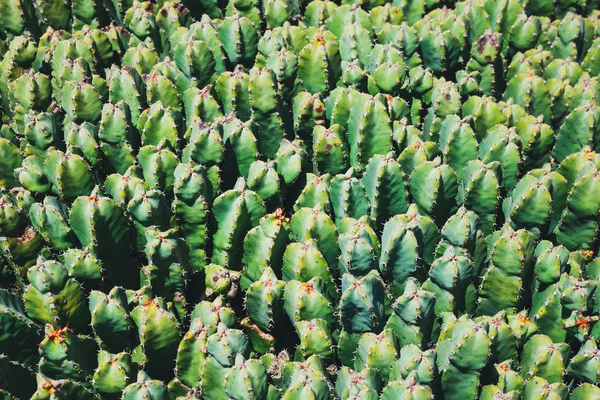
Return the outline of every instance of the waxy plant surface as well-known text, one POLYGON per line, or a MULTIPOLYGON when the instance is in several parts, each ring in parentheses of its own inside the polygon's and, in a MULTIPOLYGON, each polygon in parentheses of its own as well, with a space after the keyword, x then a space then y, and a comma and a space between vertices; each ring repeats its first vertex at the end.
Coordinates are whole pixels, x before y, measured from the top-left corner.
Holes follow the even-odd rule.
POLYGON ((295 400, 600 400, 600 79, 600 0, 155 0, 0 0, 0 399, 295 400))

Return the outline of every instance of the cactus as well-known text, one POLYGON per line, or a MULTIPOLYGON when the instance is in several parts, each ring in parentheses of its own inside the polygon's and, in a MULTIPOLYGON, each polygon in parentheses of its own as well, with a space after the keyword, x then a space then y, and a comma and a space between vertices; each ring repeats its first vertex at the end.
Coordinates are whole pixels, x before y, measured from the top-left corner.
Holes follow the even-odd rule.
POLYGON ((225 17, 219 27, 218 32, 219 38, 223 44, 223 48, 228 59, 231 64, 235 65, 240 63, 245 64, 251 63, 256 55, 258 42, 258 35, 255 27, 248 18, 237 15, 225 17))
POLYGON ((167 397, 167 386, 159 380, 150 379, 150 378, 144 371, 139 371, 137 378, 137 382, 131 383, 122 391, 122 399, 132 400, 138 398, 154 398, 161 399, 167 397))
POLYGON ((278 280, 271 268, 266 268, 259 279, 249 286, 246 293, 245 304, 247 314, 258 327, 265 331, 271 331, 277 326, 281 325, 283 314, 283 295, 285 286, 285 282, 278 280))
POLYGON ((390 381, 393 381, 402 379, 415 378, 417 382, 425 385, 433 383, 437 375, 436 364, 436 352, 432 349, 421 351, 417 345, 408 344, 402 347, 400 351, 399 357, 394 364, 390 372, 390 381))
POLYGON ((44 164, 44 173, 52 184, 60 196, 69 201, 73 200, 79 196, 85 196, 91 193, 94 186, 93 177, 91 168, 84 158, 76 154, 64 153, 62 151, 53 149, 49 152, 44 164))
POLYGON ((85 295, 83 290, 76 281, 68 277, 66 268, 61 263, 51 260, 46 260, 40 256, 36 265, 31 267, 27 273, 28 279, 31 284, 27 287, 23 296, 27 313, 34 319, 43 323, 52 324, 56 322, 64 326, 70 325, 75 328, 80 328, 89 323, 90 315, 85 304, 85 295))
POLYGON ((78 397, 86 397, 99 399, 100 397, 89 389, 79 382, 66 379, 50 379, 46 377, 41 377, 37 390, 32 396, 32 398, 37 400, 48 399, 52 397, 67 398, 71 396, 78 397))
POLYGON ((158 0, 0 0, 0 369, 0 398, 313 399, 538 399, 598 398, 599 282, 600 165, 598 129, 600 54, 598 1, 436 1, 158 0))
POLYGON ((132 238, 129 224, 121 209, 114 200, 92 192, 91 196, 77 198, 73 203, 70 214, 70 224, 80 243, 84 246, 93 245, 99 258, 103 260, 109 276, 117 282, 121 282, 126 286, 132 285, 137 279, 132 272, 136 262, 131 260, 130 249, 132 238), (124 269, 118 267, 123 265, 124 269))
POLYGON ((478 392, 479 378, 478 371, 486 365, 490 350, 490 340, 483 326, 463 317, 457 321, 452 331, 451 337, 443 341, 438 342, 437 349, 437 365, 441 375, 441 385, 445 393, 448 393, 453 396, 470 397, 478 392))
POLYGON ((473 211, 479 216, 479 227, 486 233, 490 233, 493 229, 496 223, 496 215, 499 204, 500 190, 500 182, 502 179, 502 172, 499 162, 492 162, 486 165, 482 161, 474 160, 466 163, 463 171, 461 183, 458 196, 464 207, 473 211))
POLYGON ((305 362, 289 362, 284 364, 281 371, 281 381, 278 388, 283 392, 283 399, 301 398, 305 396, 309 396, 316 399, 327 399, 332 395, 333 387, 327 378, 327 374, 320 358, 313 356, 308 358, 305 362))
POLYGON ((93 384, 95 389, 104 395, 119 394, 125 389, 130 381, 133 380, 133 373, 134 371, 131 356, 126 353, 111 354, 101 349, 98 355, 98 366, 93 375, 93 384))
POLYGON ((377 397, 378 380, 376 371, 368 368, 358 372, 346 367, 342 367, 337 374, 335 386, 335 393, 342 399, 359 398, 372 399, 376 399, 377 397))
POLYGON ((408 207, 407 194, 404 175, 399 163, 394 160, 392 153, 385 156, 375 155, 370 159, 366 167, 362 182, 364 186, 371 205, 370 217, 375 221, 378 226, 382 225, 391 217, 397 214, 402 214, 406 212, 408 207))
POLYGON ((488 236, 488 258, 490 262, 484 272, 479 289, 478 310, 479 315, 492 315, 503 309, 519 306, 522 301, 523 291, 527 290, 533 265, 535 236, 529 232, 524 230, 515 231, 511 229, 505 229, 488 236), (499 286, 505 288, 501 296, 498 291, 499 286))
POLYGON ((92 338, 88 336, 74 334, 72 329, 67 326, 63 328, 54 328, 51 324, 47 324, 45 328, 45 336, 39 346, 39 350, 41 358, 39 366, 40 373, 52 379, 69 379, 80 380, 87 375, 91 374, 97 366, 97 360, 94 356, 97 350, 96 344, 92 338))
POLYGON ((590 384, 586 383, 577 387, 571 394, 571 398, 577 400, 585 398, 593 398, 597 397, 600 393, 597 386, 590 384))
POLYGON ((570 191, 566 201, 566 206, 556 226, 555 230, 557 237, 557 242, 571 250, 580 249, 589 249, 592 244, 593 238, 592 230, 595 232, 596 221, 594 219, 597 214, 595 207, 589 204, 580 197, 584 190, 588 194, 593 193, 596 189, 595 181, 596 168, 583 169, 572 184, 572 188, 570 191), (573 233, 569 239, 568 235, 572 232, 574 218, 591 218, 585 223, 578 223, 578 233, 573 233))
POLYGON ((582 381, 590 383, 598 381, 598 369, 596 365, 598 361, 597 352, 597 346, 594 340, 590 339, 584 343, 579 351, 569 362, 567 370, 567 373, 571 376, 582 381))
POLYGON ((433 293, 425 290, 421 289, 414 278, 409 278, 405 286, 404 293, 393 302, 392 307, 394 313, 389 318, 385 326, 391 330, 402 349, 409 345, 415 345, 424 348, 429 341, 433 327, 435 298, 433 293))
POLYGON ((544 379, 549 383, 557 383, 561 382, 567 360, 569 350, 569 346, 564 343, 553 344, 550 338, 544 335, 533 335, 523 347, 521 376, 525 379, 536 376, 544 379))
POLYGON ((458 190, 457 177, 455 172, 452 168, 445 164, 441 164, 439 159, 435 159, 437 160, 425 162, 416 167, 410 177, 409 189, 414 201, 418 206, 420 211, 431 217, 438 226, 450 216, 456 209, 456 198, 458 190))
POLYGON ((128 347, 127 344, 131 339, 132 322, 129 313, 129 306, 127 300, 125 291, 119 287, 114 287, 108 295, 100 291, 92 291, 89 296, 90 311, 91 317, 91 324, 95 334, 101 341, 102 345, 107 349, 116 353, 124 350, 128 347))
POLYGON ((320 282, 326 287, 328 297, 333 299, 337 297, 337 288, 331 271, 323 255, 318 249, 315 242, 311 240, 304 243, 293 242, 287 246, 283 255, 282 278, 285 282, 295 280, 302 282, 308 282, 314 278, 318 278, 320 282))
POLYGON ((140 304, 131 310, 131 317, 134 323, 137 328, 143 356, 142 363, 149 374, 154 375, 163 379, 170 376, 175 365, 175 357, 180 338, 180 334, 175 316, 161 306, 158 299, 152 299, 144 304, 140 304))
POLYGON ((338 261, 340 274, 349 273, 355 276, 361 276, 366 274, 372 270, 376 269, 379 252, 379 244, 376 236, 372 228, 363 221, 353 221, 346 219, 340 223, 340 235, 338 239, 340 250, 340 257, 338 261))
POLYGON ((267 375, 265 367, 259 360, 253 359, 244 361, 242 357, 238 357, 234 366, 228 370, 225 379, 225 391, 230 398, 235 399, 243 399, 256 397, 257 398, 265 398, 267 391, 267 375))
POLYGON ((307 282, 303 282, 296 280, 291 280, 286 283, 284 295, 284 309, 292 323, 299 321, 310 321, 318 318, 323 320, 331 325, 335 325, 334 307, 326 295, 324 285, 319 278, 312 278, 307 282))
POLYGON ((1 312, 0 317, 2 321, 2 338, 0 345, 2 352, 12 360, 22 361, 23 363, 30 364, 36 357, 35 345, 41 341, 41 333, 38 326, 28 317, 23 303, 18 296, 6 290, 0 290, 1 312))
POLYGON ((385 155, 389 152, 391 145, 391 139, 392 131, 390 123, 390 118, 383 104, 374 98, 363 93, 355 99, 350 111, 350 116, 348 120, 348 139, 350 151, 350 164, 354 166, 358 169, 364 169, 370 158, 377 154, 385 155))
POLYGON ((474 132, 470 125, 468 120, 460 119, 458 116, 448 115, 441 124, 439 130, 439 139, 438 143, 443 155, 444 162, 455 170, 458 180, 462 182, 463 170, 468 162, 477 158, 477 140, 474 132))
POLYGON ((429 253, 432 250, 425 248, 432 245, 428 242, 437 237, 437 228, 430 226, 425 225, 424 228, 429 232, 423 232, 418 224, 411 224, 410 217, 408 216, 397 215, 390 219, 384 226, 382 236, 382 250, 379 264, 379 268, 385 278, 394 283, 393 293, 400 294, 403 288, 406 283, 406 279, 412 276, 420 278, 424 275, 423 264, 423 256, 430 262, 431 260, 429 253), (432 233, 431 228, 433 228, 435 233, 432 237, 426 234, 432 233), (427 233, 422 236, 421 233, 427 233))
POLYGON ((436 139, 441 127, 442 119, 452 114, 457 114, 461 107, 461 100, 457 85, 450 81, 443 79, 434 82, 430 93, 431 97, 430 99, 431 105, 424 120, 423 131, 432 138, 436 139))
POLYGON ((340 222, 344 217, 359 218, 363 215, 367 214, 370 206, 364 185, 355 175, 354 169, 350 169, 344 174, 340 174, 333 177, 331 181, 329 195, 336 223, 340 222))
POLYGON ((383 282, 377 271, 373 270, 363 277, 358 279, 349 274, 344 274, 342 278, 342 294, 339 307, 342 326, 349 332, 354 333, 360 333, 372 331, 378 332, 383 326, 384 320, 384 300, 385 296, 383 282))
POLYGON ((422 288, 435 294, 436 299, 435 308, 435 312, 438 316, 443 312, 459 312, 473 307, 469 303, 468 294, 470 281, 473 276, 473 266, 471 260, 467 257, 463 255, 457 254, 453 247, 449 247, 441 257, 437 258, 431 266, 429 273, 429 277, 424 283, 422 288))
POLYGON ((226 265, 230 264, 236 267, 241 255, 237 245, 251 228, 259 223, 259 219, 264 213, 264 207, 262 199, 255 192, 241 188, 242 189, 233 189, 224 193, 215 199, 213 206, 213 213, 217 223, 218 229, 214 236, 213 243, 213 251, 212 262, 226 265), (239 215, 242 217, 232 226, 229 219, 239 215))
POLYGON ((388 329, 382 331, 379 335, 370 332, 362 334, 358 342, 355 361, 355 370, 362 370, 368 368, 377 371, 383 381, 387 381, 392 367, 397 356, 393 338, 392 331, 388 329))

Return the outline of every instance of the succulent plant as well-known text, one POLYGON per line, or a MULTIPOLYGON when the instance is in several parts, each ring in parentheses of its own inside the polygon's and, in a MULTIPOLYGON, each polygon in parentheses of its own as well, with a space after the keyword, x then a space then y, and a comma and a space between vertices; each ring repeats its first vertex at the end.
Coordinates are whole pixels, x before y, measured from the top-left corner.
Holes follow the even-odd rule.
POLYGON ((594 399, 599 397, 600 283, 600 129, 600 3, 596 0, 417 1, 177 0, 0 0, 0 397, 43 399, 397 399, 594 399))

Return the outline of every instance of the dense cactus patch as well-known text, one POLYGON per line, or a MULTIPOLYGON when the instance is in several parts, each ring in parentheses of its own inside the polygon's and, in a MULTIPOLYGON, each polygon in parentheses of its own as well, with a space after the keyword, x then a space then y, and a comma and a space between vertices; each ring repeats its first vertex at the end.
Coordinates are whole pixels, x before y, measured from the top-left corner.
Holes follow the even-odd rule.
POLYGON ((600 399, 600 240, 600 3, 596 0, 364 0, 0 0, 0 399, 192 399, 225 400, 429 399, 466 400, 600 399))

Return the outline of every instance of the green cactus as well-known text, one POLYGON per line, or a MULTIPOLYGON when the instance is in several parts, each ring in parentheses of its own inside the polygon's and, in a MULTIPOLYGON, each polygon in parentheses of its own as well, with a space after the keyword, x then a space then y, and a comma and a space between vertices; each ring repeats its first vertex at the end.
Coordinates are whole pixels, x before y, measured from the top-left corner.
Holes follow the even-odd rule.
POLYGON ((345 217, 358 218, 368 213, 370 206, 365 188, 361 180, 357 178, 354 169, 350 168, 343 174, 339 174, 331 178, 329 194, 333 213, 335 217, 335 222, 338 223, 345 217))
POLYGON ((53 187, 60 196, 66 200, 71 201, 80 196, 85 196, 90 195, 94 187, 94 182, 91 168, 84 158, 76 154, 68 153, 64 153, 59 150, 52 149, 48 152, 47 157, 44 163, 44 173, 53 187))
POLYGON ((175 178, 174 173, 179 161, 175 152, 168 141, 165 139, 156 145, 147 145, 139 149, 138 158, 138 162, 142 169, 143 177, 150 188, 159 190, 164 193, 169 200, 172 196, 175 178))
POLYGON ((325 212, 326 213, 330 213, 331 207, 329 195, 331 177, 328 173, 321 176, 317 176, 308 172, 306 175, 306 183, 293 206, 294 211, 297 211, 303 208, 310 208, 325 212))
POLYGON ((295 213, 292 217, 290 223, 292 234, 297 241, 302 242, 313 239, 326 260, 331 269, 337 264, 337 257, 339 253, 339 248, 337 242, 338 235, 335 225, 329 216, 323 212, 316 209, 302 208, 295 213))
POLYGON ((87 336, 74 334, 72 329, 68 327, 60 328, 54 328, 51 324, 47 324, 45 330, 45 336, 39 346, 39 351, 41 358, 39 365, 39 372, 52 379, 69 379, 80 380, 86 376, 91 374, 97 366, 97 361, 96 357, 97 345, 91 337, 87 336))
POLYGON ((439 139, 438 144, 443 155, 444 162, 455 170, 458 180, 462 182, 463 170, 468 162, 476 159, 478 154, 477 149, 478 144, 475 133, 469 124, 469 120, 461 119, 457 116, 453 115, 448 115, 441 124, 439 130, 439 139))
POLYGON ((89 297, 89 306, 91 317, 91 323, 95 334, 101 341, 103 347, 116 353, 125 350, 131 341, 131 335, 132 323, 125 291, 123 288, 115 287, 107 294, 100 291, 91 291, 89 297))
POLYGON ((67 152, 80 155, 85 161, 89 163, 92 168, 99 168, 102 161, 102 153, 98 141, 98 136, 96 127, 89 122, 85 122, 79 125, 75 123, 68 122, 65 127, 65 140, 67 147, 67 152))
POLYGON ((424 120, 423 131, 427 136, 436 139, 440 131, 442 122, 444 118, 452 114, 458 114, 461 107, 461 99, 457 84, 441 79, 433 82, 430 94, 430 101, 431 105, 424 120))
POLYGON ((313 139, 313 147, 312 151, 313 157, 313 167, 316 173, 326 173, 335 174, 342 173, 348 168, 348 151, 347 146, 342 128, 339 124, 333 124, 329 129, 321 125, 315 125, 312 133, 313 139))
POLYGON ((371 369, 367 368, 359 372, 353 370, 347 367, 342 367, 337 374, 335 386, 335 391, 336 395, 345 400, 354 398, 377 399, 377 391, 379 384, 376 371, 371 369))
POLYGON ((54 197, 45 197, 43 203, 36 203, 32 204, 29 212, 32 225, 42 236, 51 247, 57 250, 66 250, 77 245, 78 241, 68 222, 68 210, 67 206, 54 197))
MULTIPOLYGON (((381 255, 379 263, 379 268, 385 278, 394 284, 392 291, 397 295, 401 294, 406 283, 406 278, 413 277, 421 278, 424 274, 422 257, 426 257, 428 261, 432 261, 428 253, 432 250, 430 240, 437 238, 437 229, 432 225, 424 225, 425 233, 419 225, 410 223, 410 217, 406 217, 402 215, 396 215, 389 220, 384 226, 381 241, 381 255), (427 235, 433 233, 433 236, 427 235)), ((432 221, 425 220, 425 224, 432 221)))
POLYGON ((136 129, 133 124, 133 114, 128 103, 123 100, 120 100, 115 104, 108 103, 103 106, 101 119, 99 123, 98 132, 98 137, 100 144, 101 151, 115 171, 122 174, 134 163, 134 148, 137 149, 139 138, 136 129))
POLYGON ((496 222, 496 216, 501 195, 500 181, 502 180, 502 171, 499 162, 492 162, 487 165, 477 159, 466 163, 463 171, 461 184, 459 188, 458 198, 464 207, 477 213, 479 220, 479 226, 482 231, 486 233, 492 232, 496 222))
POLYGON ((210 264, 204 267, 205 296, 211 297, 223 295, 229 298, 234 298, 238 292, 238 284, 240 277, 240 273, 237 271, 230 270, 220 265, 214 264, 210 264))
POLYGON ((111 278, 127 287, 133 286, 137 279, 133 274, 137 262, 131 259, 130 248, 133 244, 130 226, 122 210, 114 200, 94 193, 90 196, 77 198, 73 203, 70 213, 70 225, 82 246, 92 245, 95 249, 97 255, 104 263, 104 267, 111 278))
POLYGON ((320 282, 327 288, 327 296, 332 299, 337 297, 337 288, 331 271, 323 255, 319 250, 315 242, 310 240, 305 243, 292 242, 287 246, 283 255, 282 278, 285 282, 295 280, 302 282, 309 282, 314 278, 318 278, 320 282))
POLYGON ((261 361, 255 359, 245 360, 238 356, 235 365, 227 371, 224 384, 226 393, 229 398, 237 399, 260 398, 265 398, 268 389, 267 376, 267 372, 261 361))
POLYGON ((93 375, 93 387, 99 392, 107 396, 114 395, 119 395, 128 386, 129 382, 133 380, 134 370, 134 366, 130 355, 124 352, 116 354, 112 354, 100 349, 98 356, 98 366, 93 375))
POLYGON ((566 201, 566 205, 556 226, 555 231, 557 242, 571 250, 581 249, 586 250, 590 248, 594 240, 594 235, 592 232, 596 231, 597 218, 598 212, 593 204, 591 204, 586 200, 595 193, 597 180, 595 177, 597 173, 596 167, 589 162, 573 181, 566 201), (577 231, 574 231, 574 223, 577 219, 577 231), (585 191, 585 197, 581 197, 585 191))
POLYGON ((463 317, 456 321, 450 338, 439 342, 436 347, 437 357, 437 366, 441 375, 441 386, 445 393, 453 398, 469 398, 477 396, 479 383, 479 376, 478 371, 484 367, 489 356, 491 342, 483 325, 463 317))
POLYGON ((23 116, 24 132, 27 141, 33 148, 46 151, 45 150, 54 145, 55 146, 59 144, 59 133, 57 119, 53 114, 46 112, 38 113, 34 111, 31 111, 23 116))
POLYGON ((390 372, 390 381, 402 379, 415 378, 417 382, 427 385, 433 383, 437 375, 436 356, 435 350, 431 349, 424 351, 420 350, 418 345, 408 344, 401 348, 399 357, 394 364, 390 372))
POLYGON ((137 306, 131 310, 131 317, 137 329, 143 356, 142 363, 145 369, 148 373, 164 379, 172 375, 175 364, 175 357, 180 338, 180 334, 175 316, 161 306, 158 299, 153 299, 137 306))
POLYGON ((140 398, 161 399, 166 399, 168 395, 167 386, 162 382, 158 380, 152 379, 143 371, 138 372, 137 381, 128 385, 122 392, 122 399, 127 400, 132 400, 140 398))
POLYGON ((430 339, 434 320, 434 310, 435 298, 433 293, 420 288, 417 282, 414 278, 409 278, 405 286, 403 294, 396 299, 392 305, 393 313, 389 318, 385 326, 391 330, 399 345, 402 350, 405 346, 414 345, 425 348, 430 339))
POLYGON ((434 261, 429 272, 429 279, 424 282, 423 289, 432 292, 436 295, 435 312, 438 316, 444 312, 460 312, 473 307, 469 300, 469 293, 471 289, 469 284, 473 274, 473 267, 472 263, 468 257, 455 254, 454 248, 448 248, 442 256, 434 261))
POLYGON ((339 226, 340 234, 338 239, 340 250, 340 256, 338 260, 338 268, 341 274, 349 273, 355 276, 360 276, 365 275, 372 270, 376 269, 380 251, 379 241, 372 227, 363 220, 353 220, 346 218, 340 222, 339 226))
POLYGON ((277 163, 277 173, 283 178, 283 182, 287 185, 290 185, 297 181, 303 171, 307 170, 308 155, 304 146, 304 143, 300 140, 289 141, 284 139, 279 147, 275 156, 275 159, 277 163))
POLYGON ((441 164, 437 157, 434 161, 427 161, 417 166, 410 176, 409 185, 409 191, 413 198, 413 201, 419 206, 419 211, 431 217, 434 222, 439 226, 452 214, 456 211, 456 199, 458 191, 458 186, 456 173, 452 168, 445 164, 441 164))
POLYGON ((276 327, 281 325, 283 314, 283 295, 285 286, 285 282, 278 280, 273 271, 267 267, 261 275, 259 279, 249 286, 246 293, 245 302, 246 312, 252 321, 260 328, 265 331, 271 331, 276 327))
POLYGON ((598 242, 599 206, 598 112, 600 57, 598 0, 587 1, 385 1, 209 0, 195 1, 87 0, 0 0, 0 322, 0 398, 313 399, 560 399, 598 398, 599 282, 598 242))
POLYGON ((261 216, 265 214, 264 204, 259 195, 252 191, 242 188, 230 190, 222 194, 214 200, 213 207, 213 213, 218 227, 216 232, 213 237, 213 249, 212 262, 239 268, 238 263, 241 258, 241 250, 238 245, 249 230, 258 224, 261 216), (232 224, 232 217, 237 223, 232 224))
POLYGON ((355 370, 361 370, 368 368, 377 371, 384 383, 388 381, 390 372, 397 355, 392 330, 386 329, 377 335, 371 332, 362 334, 359 340, 356 352, 356 356, 354 364, 355 370))
POLYGON ((390 118, 383 104, 374 98, 365 94, 362 94, 355 99, 350 111, 347 131, 350 156, 350 164, 358 169, 364 169, 370 158, 377 154, 386 155, 391 149, 391 139, 392 131, 390 118))
POLYGON ((35 266, 30 267, 27 276, 30 283, 23 296, 27 312, 33 319, 50 325, 55 323, 80 329, 89 323, 90 315, 85 302, 85 293, 78 283, 73 279, 69 279, 66 268, 61 263, 51 260, 46 260, 40 256, 35 266))
POLYGON ((404 174, 399 164, 394 158, 393 152, 385 156, 375 155, 368 162, 362 180, 364 186, 371 205, 370 217, 375 221, 378 226, 382 226, 391 216, 406 213, 408 205, 408 195, 406 187, 404 174))
POLYGON ((296 280, 287 281, 284 294, 284 309, 292 323, 300 321, 310 321, 319 318, 331 325, 335 325, 334 306, 326 295, 325 286, 319 278, 312 278, 307 282, 303 282, 296 280))
POLYGON ((553 151, 553 155, 558 162, 564 160, 567 156, 581 151, 585 145, 593 144, 593 149, 596 149, 597 135, 596 131, 600 125, 597 122, 599 110, 595 106, 589 105, 576 108, 566 116, 564 123, 557 133, 555 147, 553 151))
MULTIPOLYGON (((268 214, 261 219, 259 225, 249 231, 244 239, 243 248, 242 264, 244 265, 241 281, 242 288, 246 289, 251 283, 259 280, 265 269, 270 268, 274 271, 279 272, 284 267, 283 280, 295 279, 290 277, 286 278, 285 266, 287 257, 289 238, 289 219, 284 215, 283 210, 279 209, 272 214, 268 214)), ((294 267, 298 264, 293 263, 294 267)))
POLYGON ((325 359, 329 359, 334 355, 333 342, 330 325, 324 319, 315 319, 308 321, 303 320, 295 322, 295 326, 300 342, 295 357, 305 359, 310 357, 316 355, 325 359))
POLYGON ((36 361, 36 355, 35 345, 41 341, 41 335, 40 328, 27 316, 25 307, 22 300, 16 295, 3 288, 0 292, 0 319, 2 322, 2 339, 0 342, 0 350, 11 360, 18 360, 28 365, 36 361))
POLYGON ((590 339, 584 343, 579 351, 569 362, 567 372, 569 375, 584 382, 593 383, 597 382, 598 378, 598 351, 597 346, 594 340, 590 339))
POLYGON ((377 271, 373 270, 360 279, 356 278, 349 274, 344 274, 342 278, 342 293, 339 307, 342 326, 349 332, 354 333, 360 333, 372 331, 378 332, 384 326, 385 296, 385 290, 383 282, 377 271))
POLYGON ((334 388, 327 378, 327 372, 326 372, 321 359, 317 356, 311 356, 304 362, 287 362, 282 366, 280 383, 278 385, 279 389, 283 392, 282 399, 295 399, 307 397, 317 399, 327 399, 331 397, 334 388))
POLYGON ((534 261, 535 241, 535 235, 525 230, 516 230, 506 228, 496 232, 488 237, 488 257, 489 262, 483 274, 478 292, 480 296, 478 300, 477 311, 480 315, 493 315, 503 309, 514 307, 520 308, 527 300, 526 292, 530 279, 534 261), (500 293, 499 288, 503 288, 500 293))
POLYGON ((471 96, 463 103, 462 112, 463 119, 469 116, 473 117, 469 121, 472 125, 474 131, 479 141, 485 140, 491 134, 490 130, 494 128, 501 129, 497 124, 501 124, 505 121, 505 117, 502 111, 501 105, 497 103, 493 97, 485 96, 471 96))

